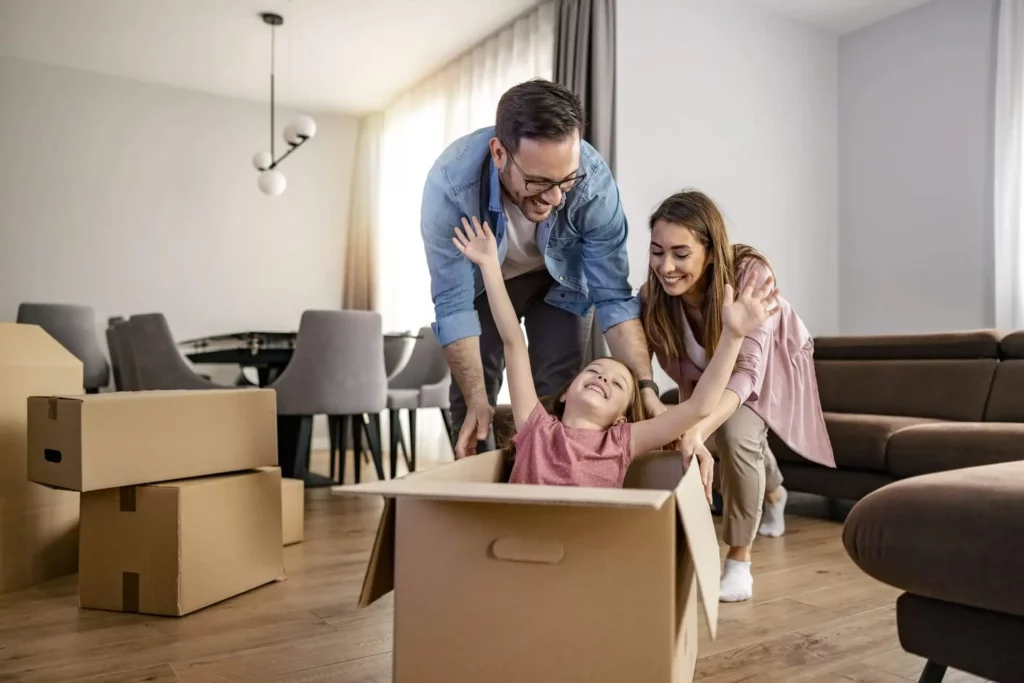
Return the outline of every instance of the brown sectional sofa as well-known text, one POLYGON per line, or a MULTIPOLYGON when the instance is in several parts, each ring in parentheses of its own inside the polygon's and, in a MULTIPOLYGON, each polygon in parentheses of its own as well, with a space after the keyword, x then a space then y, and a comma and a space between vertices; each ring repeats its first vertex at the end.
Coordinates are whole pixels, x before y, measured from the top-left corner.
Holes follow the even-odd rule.
POLYGON ((973 466, 1024 460, 1024 331, 1003 336, 992 330, 940 334, 861 337, 823 337, 815 340, 815 362, 819 393, 837 464, 835 469, 818 466, 797 456, 772 433, 768 438, 789 490, 818 494, 835 499, 857 500, 888 483, 914 476, 973 466))

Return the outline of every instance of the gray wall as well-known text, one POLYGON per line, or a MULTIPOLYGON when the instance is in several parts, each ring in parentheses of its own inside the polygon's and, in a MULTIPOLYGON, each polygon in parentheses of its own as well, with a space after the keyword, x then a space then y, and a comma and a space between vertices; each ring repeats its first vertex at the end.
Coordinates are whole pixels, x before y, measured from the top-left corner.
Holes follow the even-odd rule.
MULTIPOLYGON (((272 199, 259 192, 252 157, 257 150, 269 150, 269 107, 196 92, 0 57, 0 320, 13 320, 20 301, 50 301, 94 305, 102 330, 107 316, 156 311, 165 313, 176 336, 183 338, 256 328, 296 329, 304 308, 336 308, 340 305, 344 243, 356 133, 355 118, 317 114, 318 135, 281 165, 289 185, 285 193, 272 199)), ((297 114, 279 109, 279 127, 297 114)))
POLYGON ((839 52, 840 330, 848 334, 934 331, 993 326, 992 252, 993 122, 997 0, 937 0, 841 38, 839 52))
MULTIPOLYGON (((638 288, 648 275, 650 233, 647 218, 664 198, 688 186, 708 193, 724 213, 732 240, 756 246, 771 259, 781 290, 815 335, 835 334, 838 324, 837 211, 837 36, 739 0, 689 0, 685 2, 619 2, 617 13, 617 178, 629 223, 630 281, 638 288)), ((655 369, 661 387, 671 386, 665 376, 655 369)))

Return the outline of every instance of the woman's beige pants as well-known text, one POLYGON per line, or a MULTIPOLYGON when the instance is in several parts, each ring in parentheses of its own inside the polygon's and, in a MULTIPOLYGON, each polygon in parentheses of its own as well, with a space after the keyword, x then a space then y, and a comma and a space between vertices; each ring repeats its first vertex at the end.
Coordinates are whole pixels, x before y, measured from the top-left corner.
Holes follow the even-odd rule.
POLYGON ((752 544, 759 526, 765 494, 776 490, 782 483, 782 477, 767 441, 768 428, 764 421, 749 407, 741 405, 735 412, 715 433, 716 443, 721 475, 720 487, 723 499, 724 541, 729 547, 744 547, 752 544))

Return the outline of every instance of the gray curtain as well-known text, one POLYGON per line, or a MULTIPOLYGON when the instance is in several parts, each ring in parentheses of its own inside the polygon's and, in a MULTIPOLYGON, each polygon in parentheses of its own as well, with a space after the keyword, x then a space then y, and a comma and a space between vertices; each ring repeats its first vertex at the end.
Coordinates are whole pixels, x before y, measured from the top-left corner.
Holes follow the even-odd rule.
MULTIPOLYGON (((587 116, 584 137, 603 157, 614 175, 615 166, 615 0, 558 0, 554 69, 555 80, 571 89, 581 98, 587 116)), ((585 363, 597 357, 609 355, 608 347, 595 316, 585 363)))

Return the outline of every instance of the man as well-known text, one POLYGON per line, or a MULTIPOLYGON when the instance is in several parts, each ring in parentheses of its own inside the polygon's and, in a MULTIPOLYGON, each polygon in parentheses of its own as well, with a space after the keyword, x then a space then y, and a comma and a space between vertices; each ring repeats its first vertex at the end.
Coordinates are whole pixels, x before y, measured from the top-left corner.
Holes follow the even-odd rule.
POLYGON ((525 324, 535 385, 540 396, 556 393, 581 370, 595 310, 613 356, 631 368, 642 382, 645 402, 657 401, 657 388, 652 381, 651 358, 639 318, 640 310, 628 281, 627 223, 611 171, 594 148, 581 139, 584 115, 580 101, 570 90, 548 81, 534 80, 514 86, 502 96, 497 108, 495 127, 483 128, 452 143, 434 164, 426 180, 421 211, 421 229, 429 269, 435 313, 434 329, 453 375, 451 394, 453 428, 458 434, 456 458, 495 448, 490 429, 504 368, 503 345, 491 314, 478 268, 459 253, 452 240, 463 216, 489 222, 497 241, 504 279, 516 313, 525 324))

